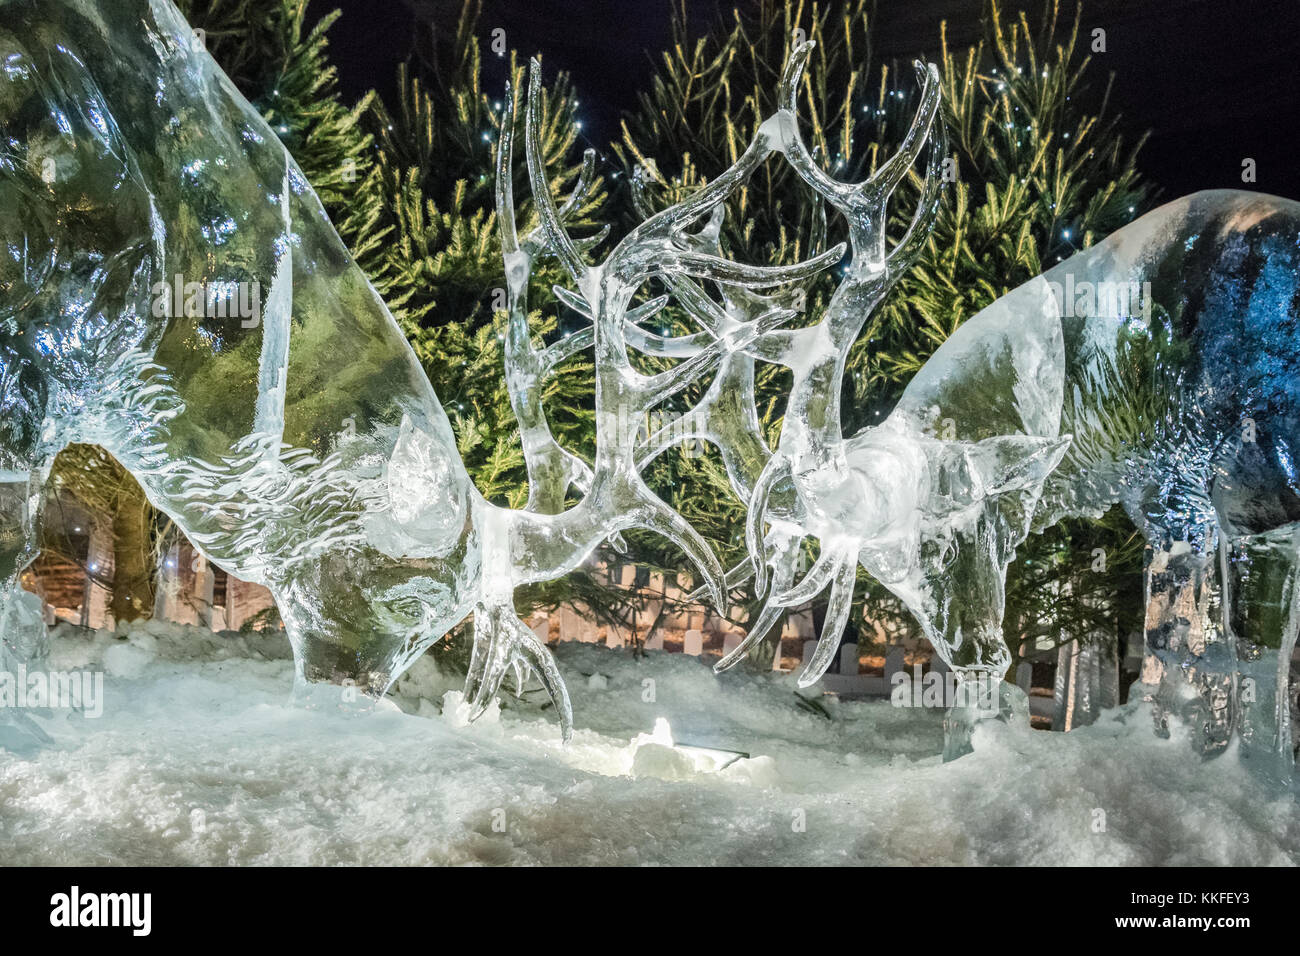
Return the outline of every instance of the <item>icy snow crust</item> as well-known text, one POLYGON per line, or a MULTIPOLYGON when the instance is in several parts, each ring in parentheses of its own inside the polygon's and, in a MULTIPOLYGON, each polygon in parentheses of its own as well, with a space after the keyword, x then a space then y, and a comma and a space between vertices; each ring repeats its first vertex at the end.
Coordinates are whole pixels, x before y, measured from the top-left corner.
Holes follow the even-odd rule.
POLYGON ((793 676, 712 673, 707 660, 655 652, 638 662, 631 654, 590 645, 562 644, 556 656, 577 704, 574 742, 564 748, 543 692, 503 699, 475 724, 466 726, 458 676, 440 673, 431 656, 420 659, 375 712, 361 717, 306 710, 285 703, 293 672, 289 644, 281 635, 241 637, 148 623, 124 638, 59 628, 49 668, 105 670, 103 718, 89 721, 62 711, 43 721, 55 745, 23 757, 0 751, 0 862, 7 864, 1159 864, 1286 865, 1300 861, 1300 822, 1295 793, 1270 791, 1251 779, 1232 752, 1207 763, 1187 761, 1187 740, 1154 738, 1147 713, 1126 708, 1108 712, 1097 725, 1059 736, 985 721, 976 730, 974 754, 943 765, 941 712, 820 698, 830 719, 800 705, 793 676), (668 720, 675 743, 750 753, 718 772, 698 754, 650 738, 657 718, 668 720), (1093 830, 1103 810, 1105 832, 1093 830))

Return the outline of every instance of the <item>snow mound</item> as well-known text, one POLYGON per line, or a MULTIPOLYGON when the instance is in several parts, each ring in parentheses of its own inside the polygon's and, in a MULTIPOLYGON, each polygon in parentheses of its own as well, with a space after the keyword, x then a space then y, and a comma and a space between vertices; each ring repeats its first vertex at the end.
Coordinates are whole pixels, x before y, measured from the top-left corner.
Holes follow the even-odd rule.
POLYGON ((103 717, 91 720, 61 710, 39 721, 55 742, 30 754, 0 753, 0 860, 9 865, 58 864, 1290 864, 1300 862, 1300 823, 1295 790, 1271 789, 1245 772, 1233 753, 1206 763, 1191 759, 1185 740, 1158 740, 1137 706, 1111 711, 1096 725, 1063 736, 987 722, 977 729, 974 755, 941 764, 942 713, 798 693, 792 676, 712 672, 706 659, 652 652, 644 658, 594 645, 561 644, 556 655, 574 697, 577 732, 565 748, 544 691, 502 697, 483 719, 468 725, 458 680, 425 657, 397 684, 389 706, 360 717, 288 706, 293 666, 283 634, 225 635, 150 623, 121 636, 60 628, 49 668, 104 672, 103 717))

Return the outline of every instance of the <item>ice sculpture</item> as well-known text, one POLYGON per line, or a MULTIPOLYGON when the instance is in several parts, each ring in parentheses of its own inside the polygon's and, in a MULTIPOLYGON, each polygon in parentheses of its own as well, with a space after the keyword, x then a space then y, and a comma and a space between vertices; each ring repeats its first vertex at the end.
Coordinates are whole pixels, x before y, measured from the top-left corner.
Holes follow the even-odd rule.
MULTIPOLYGON (((572 725, 567 695, 550 654, 514 614, 514 589, 570 572, 605 538, 636 526, 668 535, 696 563, 716 603, 724 603, 722 569, 701 536, 642 482, 638 430, 645 413, 794 314, 779 310, 729 324, 706 342, 668 342, 638 326, 663 300, 632 309, 633 294, 650 278, 667 273, 758 289, 794 283, 840 260, 842 246, 790 267, 748 266, 690 248, 684 229, 711 210, 784 139, 784 120, 767 122, 735 168, 680 205, 650 218, 593 267, 584 257, 592 244, 571 239, 548 192, 531 111, 526 152, 541 228, 518 236, 508 176, 498 190, 510 300, 508 374, 523 433, 531 486, 528 508, 510 511, 484 501, 464 472, 446 416, 392 317, 341 244, 311 188, 274 134, 217 67, 167 0, 0 3, 0 41, 6 67, 0 109, 7 144, 0 161, 5 256, 0 262, 0 616, 5 664, 40 656, 45 630, 17 578, 34 553, 36 509, 52 457, 69 442, 99 443, 137 477, 150 497, 218 567, 272 589, 294 647, 299 698, 338 702, 320 688, 346 682, 372 700, 451 627, 473 611, 476 635, 466 693, 477 713, 486 708, 507 674, 536 674, 554 697, 566 737, 572 725), (597 450, 590 468, 555 445, 541 406, 541 385, 562 356, 585 347, 596 352, 597 450), (560 257, 575 280, 568 300, 591 316, 590 328, 539 351, 527 332, 525 294, 532 258, 542 252, 560 257), (671 372, 652 377, 636 373, 627 350, 686 356, 671 372), (570 485, 584 492, 579 504, 562 509, 570 485)), ((528 105, 537 109, 539 76, 534 63, 528 105)), ((505 163, 513 147, 508 134, 499 149, 505 163)))
MULTIPOLYGON (((763 494, 755 495, 750 546, 757 564, 771 564, 778 582, 770 607, 804 601, 832 578, 832 609, 853 582, 845 568, 852 556, 908 605, 940 655, 963 677, 1002 677, 1010 661, 1001 634, 1005 568, 1025 535, 1070 515, 1099 515, 1118 502, 1148 540, 1146 651, 1141 687, 1163 732, 1171 714, 1180 717, 1201 754, 1220 753, 1237 732, 1244 754, 1271 771, 1289 774, 1293 753, 1290 671, 1300 613, 1295 592, 1300 566, 1300 496, 1293 454, 1300 437, 1300 284, 1300 203, 1254 193, 1210 190, 1165 205, 995 302, 958 329, 918 373, 888 420, 849 439, 833 473, 841 483, 808 481, 811 467, 795 483, 803 515, 831 512, 831 522, 775 520, 766 543, 759 537, 763 494), (822 557, 804 580, 785 594, 789 537, 803 534, 821 539, 822 557), (862 529, 846 542, 845 528, 862 529)), ((957 709, 949 723, 948 755, 965 750, 975 709, 957 709)), ((830 617, 806 682, 824 670, 841 621, 830 617)), ((1016 706, 1014 689, 1002 684, 1001 707, 1016 706)))
MULTIPOLYGON (((1290 757, 1287 666, 1296 635, 1297 501, 1291 449, 1300 419, 1295 348, 1298 205, 1258 195, 1208 192, 1167 205, 1000 300, 960 328, 919 373, 886 421, 846 439, 839 416, 846 354, 870 314, 914 259, 938 211, 943 143, 937 70, 919 65, 920 108, 898 152, 862 184, 835 182, 808 152, 796 123, 796 93, 811 45, 794 48, 781 80, 781 103, 732 167, 684 201, 652 213, 643 178, 633 184, 645 220, 592 265, 604 236, 575 240, 564 227, 590 176, 592 161, 567 202, 551 198, 537 140, 538 70, 534 63, 527 98, 510 91, 498 151, 497 201, 507 280, 506 370, 531 484, 526 509, 504 510, 481 498, 458 457, 449 422, 397 326, 336 235, 315 195, 276 137, 217 67, 168 0, 48 0, 39 5, 0 0, 4 146, 0 159, 0 668, 42 655, 44 624, 17 577, 34 553, 36 509, 51 459, 68 442, 98 443, 114 454, 212 562, 275 593, 294 648, 300 699, 337 702, 340 682, 373 700, 450 627, 473 612, 476 632, 465 696, 479 714, 509 675, 536 675, 553 696, 567 738, 573 722, 562 680, 546 649, 514 614, 514 589, 571 572, 603 540, 635 526, 667 535, 691 558, 716 605, 751 574, 767 603, 744 643, 718 665, 729 667, 768 635, 785 609, 830 590, 828 621, 801 684, 818 681, 837 652, 860 565, 906 602, 937 651, 964 680, 999 681, 997 710, 1024 707, 1001 678, 1010 663, 1001 630, 1006 566, 1031 528, 1122 502, 1150 540, 1147 685, 1158 715, 1191 717, 1202 751, 1215 752, 1237 727, 1250 751, 1290 757), (841 283, 822 316, 802 316, 803 283, 844 259, 846 248, 814 235, 808 261, 772 268, 728 260, 720 243, 724 200, 769 158, 788 163, 849 230, 841 283), (725 574, 703 538, 642 481, 640 470, 669 446, 701 438, 717 446, 748 513, 749 561, 725 574), (564 357, 588 348, 595 352, 596 457, 589 465, 555 442, 541 401, 547 377, 564 357), (557 256, 573 280, 558 293, 590 326, 542 347, 527 328, 530 267, 540 255, 557 256), (770 449, 758 425, 753 382, 758 361, 785 366, 793 381, 780 441, 770 449), (524 146, 538 225, 520 232, 511 179, 513 113, 522 97, 528 111, 524 146), (930 145, 919 203, 902 237, 886 242, 887 203, 930 145), (706 376, 711 385, 683 422, 646 437, 638 432, 644 413, 706 376), (687 335, 659 336, 644 324, 671 299, 699 325, 687 335), (640 374, 630 353, 681 359, 668 373, 640 374), (808 538, 821 548, 816 564, 797 581, 797 555, 808 538), (667 293, 633 304, 652 280, 667 293)), ((979 707, 950 714, 949 755, 962 751, 979 707)))

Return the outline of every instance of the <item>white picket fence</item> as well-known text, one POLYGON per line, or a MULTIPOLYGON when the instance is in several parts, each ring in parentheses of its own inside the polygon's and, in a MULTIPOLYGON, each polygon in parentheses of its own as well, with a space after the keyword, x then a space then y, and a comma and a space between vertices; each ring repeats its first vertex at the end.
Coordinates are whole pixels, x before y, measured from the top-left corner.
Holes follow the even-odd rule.
MULTIPOLYGON (((900 645, 890 646, 886 652, 883 675, 859 674, 859 648, 857 644, 845 644, 840 648, 838 672, 825 673, 820 683, 822 689, 846 698, 888 698, 895 685, 895 675, 901 672, 911 673, 905 663, 905 648, 900 645)), ((569 633, 579 640, 595 640, 594 631, 586 621, 571 611, 572 622, 561 618, 561 640, 569 633)), ((699 657, 703 654, 704 632, 692 627, 684 632, 683 654, 699 657)), ((1023 660, 1015 669, 1015 683, 1028 695, 1032 685, 1032 664, 1023 660)), ((1050 718, 1053 714, 1053 698, 1030 696, 1031 714, 1050 718)), ((729 654, 743 639, 743 634, 731 632, 724 636, 722 654, 729 654)), ((661 629, 646 641, 644 649, 663 651, 665 646, 664 634, 661 629)), ((806 666, 818 646, 815 638, 802 643, 802 661, 806 666)), ((931 659, 930 672, 947 673, 950 669, 936 656, 931 659)), ((623 647, 622 636, 611 631, 606 639, 608 647, 623 647)), ((549 637, 549 623, 543 622, 536 625, 536 633, 545 642, 549 637)), ((780 670, 781 657, 778 653, 773 662, 773 670, 780 670)))

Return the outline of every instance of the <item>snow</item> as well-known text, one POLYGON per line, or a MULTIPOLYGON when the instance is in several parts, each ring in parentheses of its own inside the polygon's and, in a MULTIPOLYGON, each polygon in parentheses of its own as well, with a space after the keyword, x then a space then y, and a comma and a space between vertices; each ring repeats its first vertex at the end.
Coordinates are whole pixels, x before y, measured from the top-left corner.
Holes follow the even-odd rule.
POLYGON ((1191 757, 1186 739, 1158 740, 1146 714, 1129 707, 1106 712, 1099 724, 1062 735, 985 722, 976 731, 974 755, 943 765, 940 712, 826 697, 802 705, 792 675, 713 674, 709 659, 653 652, 643 659, 598 645, 562 644, 556 655, 573 695, 577 732, 566 748, 544 691, 504 697, 472 725, 456 679, 422 657, 381 706, 362 716, 289 706, 292 659, 283 635, 223 635, 151 622, 123 636, 58 628, 50 668, 104 670, 104 716, 91 720, 61 712, 41 721, 56 743, 23 755, 0 752, 0 860, 7 864, 1198 864, 1252 865, 1300 863, 1300 824, 1295 791, 1272 790, 1245 772, 1232 752, 1206 763, 1191 757))

